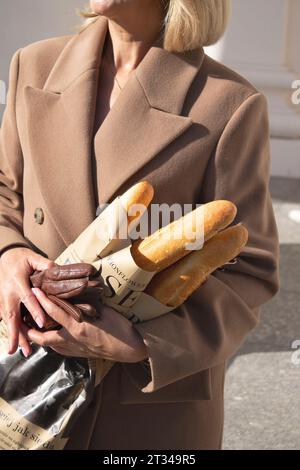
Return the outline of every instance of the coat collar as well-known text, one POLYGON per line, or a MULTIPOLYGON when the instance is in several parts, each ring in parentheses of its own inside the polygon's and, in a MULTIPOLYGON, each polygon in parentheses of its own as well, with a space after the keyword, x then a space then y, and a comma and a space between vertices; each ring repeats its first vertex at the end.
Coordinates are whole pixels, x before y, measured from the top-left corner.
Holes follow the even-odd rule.
MULTIPOLYGON (((28 131, 30 150, 36 169, 42 193, 52 221, 65 244, 71 243, 94 218, 96 211, 91 170, 91 150, 99 74, 102 51, 108 29, 108 21, 101 16, 97 21, 71 39, 58 58, 43 88, 26 87, 25 92, 28 131)), ((204 54, 202 49, 176 54, 165 51, 159 40, 150 49, 130 78, 97 134, 97 149, 103 157, 101 169, 100 194, 101 204, 110 201, 117 193, 119 188, 139 169, 194 123, 190 117, 181 115, 186 95, 194 78, 201 66, 204 54)))
MULTIPOLYGON (((162 41, 160 37, 150 49, 138 67, 135 72, 144 90, 150 106, 171 113, 177 114, 181 113, 186 94, 196 74, 203 62, 204 52, 201 48, 181 53, 170 53, 163 48, 162 41)), ((100 68, 102 52, 108 30, 108 22, 106 18, 100 17, 93 24, 72 38, 64 49, 52 70, 45 84, 44 89, 55 93, 63 93, 79 76, 92 69, 100 68)))

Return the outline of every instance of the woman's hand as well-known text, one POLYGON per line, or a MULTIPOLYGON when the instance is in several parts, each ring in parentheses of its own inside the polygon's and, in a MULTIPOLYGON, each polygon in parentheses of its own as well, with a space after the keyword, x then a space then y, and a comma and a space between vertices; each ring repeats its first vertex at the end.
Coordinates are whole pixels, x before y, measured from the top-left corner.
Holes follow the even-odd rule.
POLYGON ((0 287, 1 309, 1 315, 7 326, 9 338, 9 354, 13 354, 20 345, 24 355, 27 356, 31 353, 31 348, 26 336, 26 329, 21 320, 20 306, 21 302, 25 305, 39 327, 43 328, 45 320, 45 315, 39 303, 31 290, 29 278, 32 273, 36 270, 43 270, 51 267, 54 263, 47 259, 26 248, 14 248, 4 253, 0 259, 0 287))
POLYGON ((103 305, 99 314, 99 318, 95 321, 78 323, 61 308, 56 305, 39 289, 32 289, 40 304, 48 315, 53 318, 56 322, 63 326, 62 330, 42 333, 32 329, 28 331, 28 336, 31 341, 41 346, 45 346, 50 347, 60 354, 65 356, 95 358, 102 358, 118 362, 124 362, 133 363, 142 361, 147 358, 147 352, 146 347, 140 335, 134 328, 131 322, 121 315, 110 308, 103 305))
MULTIPOLYGON (((97 269, 93 265, 86 263, 78 263, 60 266, 56 264, 51 268, 43 271, 37 272, 29 278, 33 287, 41 289, 55 304, 64 309, 78 321, 83 314, 90 316, 97 316, 96 306, 87 299, 86 294, 95 301, 100 298, 103 288, 103 284, 101 278, 99 278, 97 269), (76 298, 77 302, 72 304, 62 299, 76 298), (83 294, 85 300, 80 301, 83 294)), ((43 327, 47 330, 54 329, 59 325, 51 318, 46 314, 46 323, 43 327)), ((30 314, 26 312, 23 319, 28 327, 32 328, 38 328, 30 314)))

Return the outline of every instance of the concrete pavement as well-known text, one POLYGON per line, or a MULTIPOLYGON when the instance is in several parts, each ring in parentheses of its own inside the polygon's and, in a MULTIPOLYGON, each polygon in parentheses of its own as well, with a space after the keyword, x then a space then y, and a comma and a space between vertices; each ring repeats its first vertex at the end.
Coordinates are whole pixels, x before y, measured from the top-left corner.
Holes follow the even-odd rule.
POLYGON ((300 449, 300 362, 300 352, 292 348, 293 343, 298 340, 300 349, 300 224, 291 212, 300 210, 300 180, 276 178, 271 180, 271 189, 279 232, 281 247, 281 289, 277 296, 263 308, 261 322, 258 328, 249 336, 241 349, 230 362, 227 375, 226 386, 224 443, 222 448, 235 450, 242 449, 300 449))

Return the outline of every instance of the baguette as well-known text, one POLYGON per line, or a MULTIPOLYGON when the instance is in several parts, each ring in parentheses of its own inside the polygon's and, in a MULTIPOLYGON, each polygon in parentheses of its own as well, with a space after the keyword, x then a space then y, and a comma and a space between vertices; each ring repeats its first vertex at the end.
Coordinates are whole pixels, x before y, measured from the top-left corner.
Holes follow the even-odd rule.
MULTIPOLYGON (((130 231, 134 229, 138 224, 143 214, 147 209, 153 198, 154 190, 151 184, 145 181, 143 181, 134 185, 121 196, 120 197, 120 203, 125 212, 120 214, 116 214, 117 217, 121 217, 118 221, 119 226, 114 236, 103 250, 97 256, 98 259, 108 256, 111 253, 122 249, 126 244, 126 240, 130 235, 130 231)), ((109 217, 105 221, 101 220, 103 225, 108 225, 112 222, 109 217)), ((95 222, 97 225, 97 220, 95 222)))
POLYGON ((141 269, 151 272, 159 272, 165 269, 190 253, 188 245, 199 241, 199 229, 203 230, 204 242, 213 237, 216 233, 230 225, 235 218, 237 210, 235 205, 228 201, 218 200, 202 205, 195 210, 159 230, 143 240, 139 240, 133 243, 131 249, 131 253, 135 262, 141 269))
POLYGON ((128 225, 132 226, 135 221, 139 220, 142 214, 138 209, 134 214, 134 206, 137 205, 144 206, 145 210, 148 207, 152 200, 154 195, 154 190, 151 184, 146 181, 143 181, 138 183, 133 186, 120 197, 121 203, 127 214, 128 225))
POLYGON ((201 250, 194 251, 187 256, 154 277, 146 289, 146 293, 150 295, 163 304, 175 308, 182 304, 191 294, 205 282, 210 274, 236 257, 247 243, 248 235, 247 229, 241 224, 229 228, 219 233, 207 242, 201 250))

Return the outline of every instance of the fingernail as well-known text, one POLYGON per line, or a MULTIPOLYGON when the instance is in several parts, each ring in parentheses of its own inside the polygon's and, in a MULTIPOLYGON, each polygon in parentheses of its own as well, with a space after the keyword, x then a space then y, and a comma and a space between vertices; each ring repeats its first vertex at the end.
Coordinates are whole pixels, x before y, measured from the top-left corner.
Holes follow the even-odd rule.
POLYGON ((35 321, 39 327, 39 328, 43 328, 44 327, 44 323, 42 319, 40 317, 36 317, 35 320, 35 321))
POLYGON ((39 292, 37 288, 33 288, 31 289, 33 294, 36 296, 38 296, 39 292))
POLYGON ((26 359, 29 355, 25 348, 21 348, 22 354, 23 354, 26 359))

